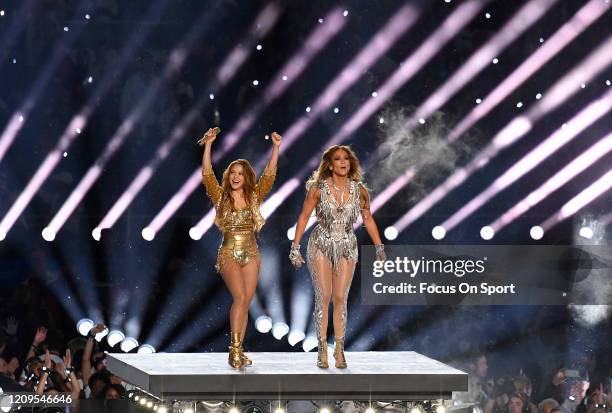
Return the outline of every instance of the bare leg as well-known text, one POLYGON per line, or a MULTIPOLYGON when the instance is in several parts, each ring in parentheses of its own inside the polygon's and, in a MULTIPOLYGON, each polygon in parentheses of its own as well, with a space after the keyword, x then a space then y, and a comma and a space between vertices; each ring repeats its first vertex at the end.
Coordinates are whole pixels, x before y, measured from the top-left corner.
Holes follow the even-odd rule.
POLYGON ((244 266, 241 269, 243 276, 246 289, 246 313, 244 317, 244 322, 240 329, 241 335, 241 339, 244 340, 245 335, 248 323, 248 309, 254 297, 259 277, 259 259, 252 259, 244 266))
POLYGON ((247 292, 245 280, 239 265, 231 260, 226 260, 221 269, 221 275, 232 297, 232 305, 230 311, 230 327, 232 333, 240 333, 242 328, 245 324, 245 316, 248 311, 247 296, 247 292))
POLYGON ((344 339, 347 320, 347 300, 355 268, 355 262, 342 257, 339 263, 338 273, 333 277, 332 288, 334 336, 338 339, 344 339))

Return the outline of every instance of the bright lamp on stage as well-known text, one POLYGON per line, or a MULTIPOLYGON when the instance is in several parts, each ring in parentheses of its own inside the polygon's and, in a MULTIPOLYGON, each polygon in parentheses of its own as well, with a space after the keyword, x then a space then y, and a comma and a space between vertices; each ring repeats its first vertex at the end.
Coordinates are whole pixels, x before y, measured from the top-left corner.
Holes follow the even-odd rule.
POLYGON ((365 410, 365 413, 375 413, 375 409, 370 406, 365 410))
POLYGON ((305 339, 304 340, 302 347, 305 352, 309 352, 316 348, 318 346, 318 342, 316 337, 310 336, 305 339))
POLYGON ((145 227, 142 231, 141 234, 144 240, 145 239, 147 241, 152 241, 155 237, 155 231, 153 228, 149 227, 145 227))
POLYGON ((257 318, 255 322, 256 328, 260 333, 268 333, 272 328, 272 321, 270 317, 268 316, 261 316, 257 318))
POLYGON ((274 412, 275 413, 286 413, 286 411, 281 407, 277 407, 274 412))
POLYGON ((542 227, 540 226, 533 226, 530 230, 530 236, 535 240, 539 240, 543 237, 544 231, 542 227))
POLYGON ((291 346, 294 346, 299 342, 305 339, 305 333, 301 331, 297 330, 294 330, 290 332, 288 337, 288 341, 291 346))
POLYGON ((384 231, 384 235, 387 240, 394 240, 397 238, 398 234, 398 232, 396 228, 392 226, 388 226, 384 231))
POLYGON ((326 407, 322 407, 319 411, 319 413, 331 413, 330 409, 326 407))
POLYGON ((109 333, 107 337, 107 341, 110 347, 113 347, 125 339, 125 335, 120 331, 116 330, 114 330, 109 333))
POLYGON ((435 410, 436 413, 446 413, 446 409, 444 405, 438 405, 435 410))
POLYGON ((434 239, 439 240, 443 239, 444 238, 446 234, 446 230, 441 226, 437 226, 432 229, 432 235, 434 239))
POLYGON ((481 228, 480 233, 481 237, 485 240, 489 240, 493 238, 494 234, 494 231, 492 227, 490 226, 485 226, 481 228))
POLYGON ((143 406, 145 406, 147 404, 147 400, 146 398, 142 398, 139 400, 139 404, 143 406))
POLYGON ((201 239, 203 234, 202 235, 202 231, 198 228, 196 227, 192 227, 191 229, 190 227, 189 234, 190 238, 191 238, 196 241, 201 239))
POLYGON ((102 229, 98 227, 97 227, 92 230, 92 236, 96 241, 100 241, 101 237, 101 231, 102 229))
POLYGON ((42 232, 42 236, 45 241, 52 241, 55 239, 56 233, 51 229, 47 227, 45 227, 42 232))
POLYGON ((415 406, 410 409, 410 413, 422 413, 421 409, 419 407, 415 406))
POLYGON ((152 401, 148 401, 146 404, 147 407, 149 408, 153 408, 153 403, 152 401))
POLYGON ((278 322, 273 324, 272 332, 273 336, 278 340, 282 339, 284 336, 288 334, 289 330, 289 326, 285 323, 281 322, 278 322))
POLYGON ((86 336, 87 336, 89 332, 94 326, 94 322, 90 319, 82 319, 77 322, 77 330, 81 335, 86 336))
POLYGON ((593 235, 593 230, 589 227, 585 227, 587 226, 580 228, 579 233, 580 236, 587 239, 592 239, 594 234, 593 235))
POLYGON ((134 338, 130 337, 127 337, 121 342, 120 347, 123 352, 129 352, 135 348, 139 345, 138 341, 134 338))
POLYGON ((138 354, 151 354, 156 352, 154 347, 148 344, 144 344, 140 346, 137 351, 138 354))
POLYGON ((110 329, 106 328, 104 330, 99 333, 95 335, 95 340, 99 342, 105 337, 109 334, 109 330, 110 329))
POLYGON ((239 409, 235 406, 233 406, 230 408, 228 413, 240 413, 239 409))

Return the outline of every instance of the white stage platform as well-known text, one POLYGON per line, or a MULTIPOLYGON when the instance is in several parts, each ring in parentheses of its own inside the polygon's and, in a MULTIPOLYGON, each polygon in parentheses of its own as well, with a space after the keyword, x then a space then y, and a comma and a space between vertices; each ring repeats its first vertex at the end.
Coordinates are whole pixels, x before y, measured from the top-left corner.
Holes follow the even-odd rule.
POLYGON ((341 370, 333 366, 334 361, 330 354, 330 369, 321 369, 315 366, 316 353, 293 352, 289 353, 249 353, 254 365, 236 371, 227 364, 227 353, 167 353, 145 354, 108 354, 108 369, 126 381, 163 400, 381 400, 423 400, 450 399, 452 391, 467 391, 468 374, 414 352, 346 352, 348 368, 341 370))

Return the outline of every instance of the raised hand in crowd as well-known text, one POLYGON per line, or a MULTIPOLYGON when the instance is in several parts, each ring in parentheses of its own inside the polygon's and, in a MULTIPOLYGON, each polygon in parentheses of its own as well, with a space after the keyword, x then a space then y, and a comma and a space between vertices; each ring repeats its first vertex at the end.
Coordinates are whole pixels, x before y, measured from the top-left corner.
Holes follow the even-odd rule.
POLYGON ((95 336, 100 333, 104 331, 107 327, 103 324, 100 323, 95 325, 90 331, 87 336, 88 340, 83 353, 82 368, 82 379, 84 384, 88 383, 90 378, 92 374, 92 370, 91 359, 93 353, 95 342, 95 336))
POLYGON ((17 333, 19 322, 15 317, 7 317, 7 318, 4 325, 2 325, 2 328, 8 336, 15 336, 17 333))
POLYGON ((46 340, 47 336, 47 327, 42 326, 37 329, 30 348, 27 354, 26 360, 28 360, 32 357, 36 356, 40 345, 46 340))
POLYGON ((49 351, 47 350, 45 354, 44 364, 41 370, 40 378, 35 390, 36 394, 42 394, 44 391, 50 374, 52 369, 53 369, 53 365, 49 351))

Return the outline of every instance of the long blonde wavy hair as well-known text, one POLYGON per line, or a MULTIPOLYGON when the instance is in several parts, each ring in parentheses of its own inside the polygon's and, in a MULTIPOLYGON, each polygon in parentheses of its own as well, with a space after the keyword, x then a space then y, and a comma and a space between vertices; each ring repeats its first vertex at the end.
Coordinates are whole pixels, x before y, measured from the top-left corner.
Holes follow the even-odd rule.
POLYGON ((353 150, 348 145, 333 145, 325 150, 322 155, 319 165, 313 172, 307 183, 307 188, 314 184, 319 184, 319 183, 332 175, 330 168, 334 154, 339 150, 343 150, 348 154, 350 165, 350 170, 348 176, 349 179, 359 182, 362 182, 362 173, 359 160, 353 150))
POLYGON ((222 193, 219 210, 217 212, 218 216, 223 216, 226 210, 234 211, 234 203, 231 195, 230 172, 232 167, 236 165, 242 165, 244 180, 243 188, 245 200, 248 208, 250 208, 256 185, 256 175, 249 161, 245 159, 237 159, 230 163, 223 173, 222 181, 221 183, 222 193))

